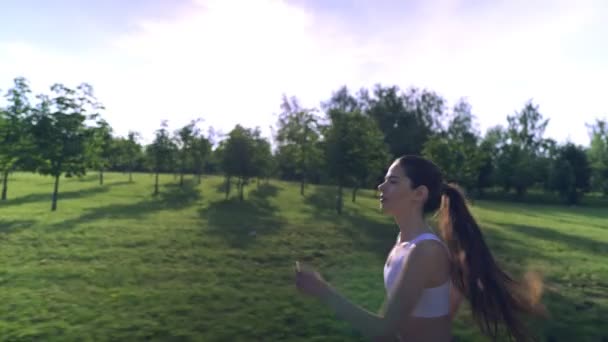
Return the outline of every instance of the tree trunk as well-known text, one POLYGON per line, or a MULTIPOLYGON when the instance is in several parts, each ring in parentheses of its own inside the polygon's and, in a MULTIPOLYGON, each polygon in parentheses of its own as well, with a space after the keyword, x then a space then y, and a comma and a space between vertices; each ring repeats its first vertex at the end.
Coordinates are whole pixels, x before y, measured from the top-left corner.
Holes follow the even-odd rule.
POLYGON ((102 185, 103 185, 104 180, 103 173, 103 169, 104 168, 100 169, 99 176, 99 184, 102 185))
POLYGON ((3 201, 7 199, 7 186, 9 174, 8 170, 4 172, 3 181, 2 196, 1 198, 3 201))
POLYGON ((132 172, 133 171, 129 170, 129 182, 132 182, 132 172))
POLYGON ((257 181, 257 187, 259 190, 260 184, 260 179, 258 176, 257 181))
POLYGON ((51 211, 56 211, 57 207, 58 194, 59 180, 60 175, 56 175, 55 177, 54 192, 53 190, 52 200, 52 204, 51 211))
POLYGON ((184 175, 183 170, 180 174, 180 187, 183 187, 184 181, 184 175))
POLYGON ((155 177, 155 182, 154 195, 158 195, 159 191, 159 174, 160 173, 156 172, 155 177))
POLYGON ((336 210, 339 215, 341 215, 342 211, 343 204, 342 195, 342 185, 343 184, 339 183, 338 188, 338 193, 336 197, 336 210))
POLYGON ((352 194, 352 202, 355 203, 356 201, 356 197, 358 189, 359 188, 355 186, 353 189, 352 194))
POLYGON ((228 199, 230 191, 231 179, 231 177, 229 176, 226 177, 225 186, 225 198, 228 199))
POLYGON ((303 196, 304 196, 304 192, 305 182, 304 176, 301 181, 300 188, 300 195, 303 196))
POLYGON ((201 184, 202 176, 200 170, 197 174, 198 184, 199 185, 201 184))
POLYGON ((240 179, 239 177, 239 200, 242 201, 244 200, 244 196, 243 192, 244 184, 242 176, 240 179))

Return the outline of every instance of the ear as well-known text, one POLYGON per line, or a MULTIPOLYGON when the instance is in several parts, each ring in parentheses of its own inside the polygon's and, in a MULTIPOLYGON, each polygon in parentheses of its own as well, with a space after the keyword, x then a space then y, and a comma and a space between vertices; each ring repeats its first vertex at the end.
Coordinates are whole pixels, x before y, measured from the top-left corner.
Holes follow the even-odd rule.
POLYGON ((414 189, 414 198, 423 202, 427 200, 428 198, 428 189, 425 185, 421 185, 414 189))

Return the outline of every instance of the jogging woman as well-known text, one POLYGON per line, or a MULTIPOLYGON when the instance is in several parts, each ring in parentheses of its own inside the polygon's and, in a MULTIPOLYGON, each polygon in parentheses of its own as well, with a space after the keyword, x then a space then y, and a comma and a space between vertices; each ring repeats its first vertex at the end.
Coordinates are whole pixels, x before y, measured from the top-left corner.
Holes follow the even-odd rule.
POLYGON ((296 262, 296 286, 301 292, 317 298, 332 309, 340 318, 350 322, 353 327, 365 336, 376 341, 450 341, 452 337, 452 321, 462 300, 468 300, 473 315, 483 332, 493 339, 497 338, 502 328, 508 337, 520 341, 530 339, 520 314, 544 314, 544 308, 539 300, 542 292, 541 281, 517 282, 497 265, 459 189, 453 185, 445 183, 438 167, 427 159, 417 156, 404 156, 394 161, 387 172, 384 182, 379 186, 381 207, 385 213, 393 216, 399 229, 397 240, 389 254, 384 267, 384 281, 387 297, 380 314, 372 313, 351 302, 337 292, 315 271, 309 266, 296 262), (426 216, 437 212, 440 235, 436 235, 425 220, 426 216))

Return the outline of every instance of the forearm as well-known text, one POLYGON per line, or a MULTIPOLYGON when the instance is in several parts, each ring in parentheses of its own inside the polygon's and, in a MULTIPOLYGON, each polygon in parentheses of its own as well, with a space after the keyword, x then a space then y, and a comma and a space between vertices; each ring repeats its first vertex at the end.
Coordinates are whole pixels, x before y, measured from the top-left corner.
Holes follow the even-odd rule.
POLYGON ((385 319, 382 315, 375 314, 353 303, 341 295, 334 289, 330 287, 321 297, 321 301, 330 307, 338 317, 350 323, 352 327, 365 336, 369 338, 378 338, 387 334, 387 327, 385 319))

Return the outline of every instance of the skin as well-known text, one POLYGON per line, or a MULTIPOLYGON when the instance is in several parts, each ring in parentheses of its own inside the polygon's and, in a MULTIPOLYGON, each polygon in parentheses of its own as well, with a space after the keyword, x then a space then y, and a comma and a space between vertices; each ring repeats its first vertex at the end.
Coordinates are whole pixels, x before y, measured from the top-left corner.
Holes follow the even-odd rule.
MULTIPOLYGON (((451 341, 451 323, 462 298, 453 287, 451 293, 450 314, 441 317, 425 318, 411 317, 410 315, 424 289, 438 286, 449 280, 449 259, 445 249, 440 243, 432 240, 422 240, 412 249, 406 263, 404 264, 395 288, 387 298, 380 313, 373 313, 349 301, 328 284, 311 266, 296 261, 296 287, 302 293, 316 298, 335 311, 338 317, 349 322, 356 329, 365 336, 375 341, 395 341, 397 336, 403 336, 402 340, 413 341, 451 341)), ((399 164, 395 162, 390 167, 383 182, 378 188, 380 192, 380 204, 384 213, 393 216, 401 232, 401 242, 408 241, 421 234, 430 231, 424 219, 422 208, 428 196, 428 189, 424 186, 413 188, 409 179, 399 164)), ((396 244, 395 248, 401 248, 396 244)))

